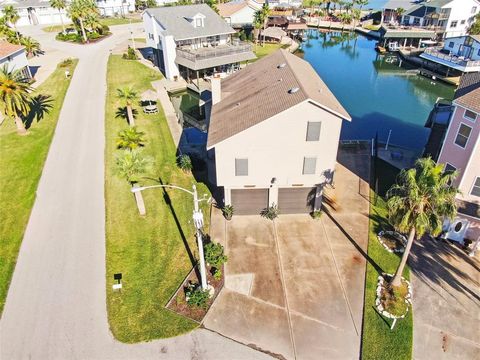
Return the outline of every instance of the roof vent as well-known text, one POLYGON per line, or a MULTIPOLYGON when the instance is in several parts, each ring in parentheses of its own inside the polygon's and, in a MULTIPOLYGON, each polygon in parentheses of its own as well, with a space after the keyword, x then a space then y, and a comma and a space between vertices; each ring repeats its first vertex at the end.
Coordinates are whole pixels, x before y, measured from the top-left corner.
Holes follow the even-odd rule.
POLYGON ((293 94, 299 91, 299 88, 297 87, 295 87, 288 90, 289 95, 290 94, 293 94))
POLYGON ((286 65, 286 63, 282 63, 278 65, 277 68, 280 69, 284 68, 286 65))

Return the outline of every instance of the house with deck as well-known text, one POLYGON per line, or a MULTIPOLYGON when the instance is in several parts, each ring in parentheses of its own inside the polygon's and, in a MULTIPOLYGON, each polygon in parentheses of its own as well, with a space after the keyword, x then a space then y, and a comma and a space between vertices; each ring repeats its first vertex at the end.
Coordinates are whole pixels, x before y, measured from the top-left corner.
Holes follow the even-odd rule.
POLYGON ((214 75, 224 75, 229 74, 239 69, 241 63, 256 58, 250 43, 242 42, 237 38, 231 36, 237 32, 206 4, 192 5, 156 8, 144 10, 143 20, 146 36, 147 45, 153 49, 155 63, 168 79, 173 80, 180 77, 192 82, 214 75))
POLYGON ((480 73, 470 73, 462 76, 461 83, 455 94, 445 134, 441 137, 440 148, 437 159, 435 151, 433 151, 434 158, 440 163, 445 164, 445 171, 458 171, 458 176, 454 184, 461 191, 457 197, 458 217, 451 223, 445 225, 446 237, 455 241, 463 242, 465 238, 476 240, 480 235, 480 73))
POLYGON ((447 76, 456 74, 459 75, 470 72, 480 72, 480 35, 466 35, 464 36, 445 38, 443 47, 434 47, 426 48, 424 52, 419 56, 428 62, 432 62, 441 66, 441 71, 447 74, 447 76))
POLYGON ((25 78, 30 79, 32 76, 29 66, 28 60, 26 54, 25 49, 22 45, 11 44, 5 41, 0 41, 0 68, 6 65, 9 71, 16 70, 20 70, 25 78))
POLYGON ((285 50, 280 50, 261 59, 223 80, 215 79, 212 84, 212 111, 209 122, 207 143, 209 174, 209 181, 224 189, 224 203, 233 206, 236 214, 258 214, 267 207, 277 205, 281 213, 307 213, 320 208, 323 187, 332 183, 335 170, 338 145, 342 121, 352 119, 309 63, 285 50))

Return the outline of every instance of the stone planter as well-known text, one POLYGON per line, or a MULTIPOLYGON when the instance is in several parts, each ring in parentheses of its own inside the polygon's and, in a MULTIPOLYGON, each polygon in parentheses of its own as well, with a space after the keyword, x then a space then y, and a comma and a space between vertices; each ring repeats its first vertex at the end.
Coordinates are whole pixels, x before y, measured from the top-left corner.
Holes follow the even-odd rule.
POLYGON ((412 291, 412 287, 409 281, 408 281, 402 277, 402 281, 406 282, 408 289, 408 293, 405 298, 405 302, 407 305, 407 309, 405 313, 400 316, 392 314, 385 310, 382 305, 380 300, 381 296, 382 290, 386 284, 386 280, 385 280, 384 276, 387 276, 391 278, 394 276, 390 274, 385 274, 382 276, 378 276, 378 281, 376 291, 376 296, 375 305, 380 314, 388 318, 393 319, 400 319, 404 318, 407 314, 409 309, 412 304, 412 298, 413 294, 412 291))
POLYGON ((377 236, 377 238, 382 245, 388 252, 393 253, 403 253, 405 249, 406 243, 407 245, 407 240, 405 236, 395 231, 380 231, 377 236), (388 245, 383 238, 386 236, 391 236, 395 238, 402 243, 402 247, 398 249, 391 249, 388 245))

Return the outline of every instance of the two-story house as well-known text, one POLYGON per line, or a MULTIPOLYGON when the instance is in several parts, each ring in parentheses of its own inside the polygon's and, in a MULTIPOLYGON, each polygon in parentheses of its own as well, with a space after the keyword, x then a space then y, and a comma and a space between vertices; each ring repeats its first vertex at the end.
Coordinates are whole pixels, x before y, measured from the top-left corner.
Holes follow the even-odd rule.
POLYGON ((21 26, 43 24, 47 25, 54 24, 60 24, 62 20, 66 23, 70 21, 70 20, 65 9, 60 11, 51 7, 49 0, 1 0, 0 5, 3 14, 3 8, 8 5, 12 5, 18 11, 19 18, 15 26, 21 26))
POLYGON ((309 63, 285 50, 280 50, 261 59, 218 83, 212 85, 212 111, 208 132, 207 148, 209 161, 209 177, 211 182, 224 189, 224 203, 233 205, 236 214, 257 214, 269 206, 277 205, 281 213, 306 213, 320 208, 323 187, 332 182, 335 166, 342 120, 351 120, 350 116, 334 96, 309 63))
POLYGON ((135 0, 95 0, 100 13, 103 16, 124 16, 131 12, 135 12, 135 0))
POLYGON ((148 46, 154 50, 155 63, 168 79, 172 80, 180 76, 188 80, 198 79, 209 75, 230 73, 239 68, 240 63, 255 58, 251 44, 242 42, 238 39, 231 37, 236 32, 231 26, 206 4, 196 4, 198 5, 177 6, 148 9, 143 13, 143 20, 148 46))
POLYGON ((467 34, 468 29, 474 21, 475 16, 480 12, 480 0, 426 0, 407 8, 405 12, 402 16, 401 23, 405 25, 424 27, 429 27, 435 29, 436 33, 443 38, 462 36, 467 34))
POLYGON ((448 228, 447 237, 452 240, 463 242, 465 237, 475 241, 480 235, 480 73, 470 73, 463 76, 459 87, 455 94, 453 103, 454 108, 437 162, 445 164, 445 171, 457 170, 458 174, 455 184, 461 192, 457 197, 458 207, 458 216, 448 228))

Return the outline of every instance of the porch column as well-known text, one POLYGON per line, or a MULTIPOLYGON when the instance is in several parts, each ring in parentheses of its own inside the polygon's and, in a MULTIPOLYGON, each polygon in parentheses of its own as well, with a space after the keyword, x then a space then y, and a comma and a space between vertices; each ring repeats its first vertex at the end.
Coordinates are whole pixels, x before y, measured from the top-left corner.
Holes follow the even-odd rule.
POLYGON ((232 205, 231 202, 231 189, 229 188, 224 187, 224 202, 225 206, 228 205, 232 205))
POLYGON ((403 47, 405 48, 407 44, 407 38, 404 39, 404 43, 403 47))
POLYGON ((197 87, 200 91, 199 78, 199 72, 197 69, 196 73, 197 77, 197 87))
POLYGON ((314 211, 321 210, 322 202, 322 197, 323 193, 322 188, 319 184, 318 186, 317 184, 316 191, 314 202, 314 211))
POLYGON ((276 185, 271 185, 270 189, 269 187, 268 201, 270 208, 274 204, 278 206, 278 187, 274 186, 276 185))

